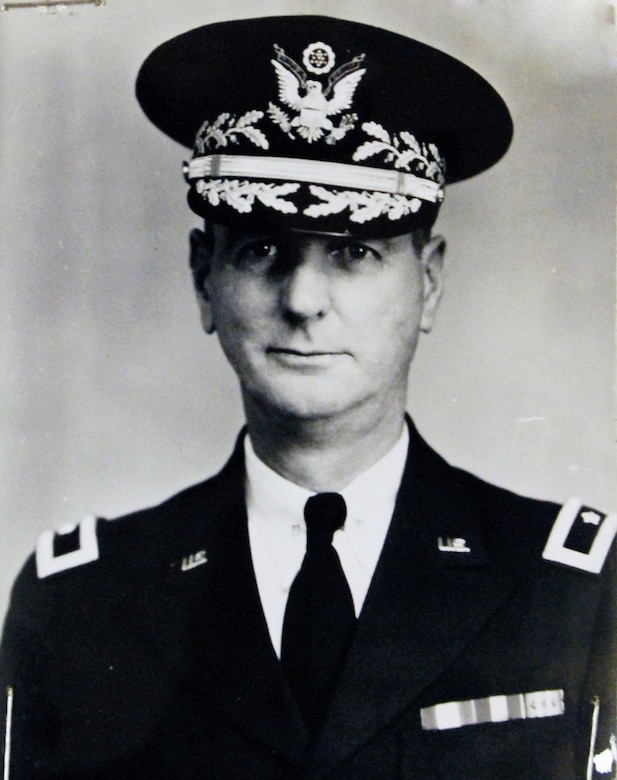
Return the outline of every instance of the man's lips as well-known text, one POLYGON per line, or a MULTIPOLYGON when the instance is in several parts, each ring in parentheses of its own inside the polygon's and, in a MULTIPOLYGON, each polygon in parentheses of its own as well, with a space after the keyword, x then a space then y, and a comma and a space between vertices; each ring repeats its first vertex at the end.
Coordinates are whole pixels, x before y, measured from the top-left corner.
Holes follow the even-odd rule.
POLYGON ((274 358, 277 362, 286 366, 296 368, 326 368, 338 359, 348 354, 341 350, 327 350, 310 348, 296 349, 285 347, 268 347, 267 354, 274 358))
POLYGON ((335 350, 300 349, 285 348, 279 347, 268 347, 267 352, 273 354, 285 354, 303 357, 343 354, 342 352, 335 350))

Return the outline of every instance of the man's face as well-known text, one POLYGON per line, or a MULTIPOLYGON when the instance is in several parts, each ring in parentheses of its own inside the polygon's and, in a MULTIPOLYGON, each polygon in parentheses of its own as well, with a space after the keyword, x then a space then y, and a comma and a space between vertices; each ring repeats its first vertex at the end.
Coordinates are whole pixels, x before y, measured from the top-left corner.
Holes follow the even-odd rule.
POLYGON ((312 419, 340 417, 358 410, 376 415, 404 409, 409 369, 421 330, 430 330, 441 292, 441 261, 444 242, 437 238, 428 244, 419 258, 409 234, 388 239, 364 240, 300 233, 246 233, 215 225, 211 245, 200 231, 193 233, 192 262, 196 275, 204 328, 209 332, 217 331, 224 351, 240 382, 248 415, 252 408, 283 417, 312 419))

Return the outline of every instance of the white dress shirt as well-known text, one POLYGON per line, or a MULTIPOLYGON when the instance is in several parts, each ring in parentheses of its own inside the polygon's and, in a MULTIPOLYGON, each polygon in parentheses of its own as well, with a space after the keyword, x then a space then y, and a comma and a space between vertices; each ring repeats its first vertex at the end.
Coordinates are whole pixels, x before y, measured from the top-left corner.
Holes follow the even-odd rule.
MULTIPOLYGON (((289 589, 302 564, 306 545, 304 507, 308 498, 316 493, 286 480, 263 463, 254 452, 248 435, 244 441, 246 471, 246 497, 251 554, 259 593, 274 650, 280 658, 282 627, 289 589)), ((353 480, 341 493, 347 505, 347 516, 344 528, 335 532, 333 544, 338 554, 352 594, 356 616, 360 613, 389 527, 406 460, 409 438, 408 429, 404 426, 403 433, 393 448, 368 470, 353 480)))

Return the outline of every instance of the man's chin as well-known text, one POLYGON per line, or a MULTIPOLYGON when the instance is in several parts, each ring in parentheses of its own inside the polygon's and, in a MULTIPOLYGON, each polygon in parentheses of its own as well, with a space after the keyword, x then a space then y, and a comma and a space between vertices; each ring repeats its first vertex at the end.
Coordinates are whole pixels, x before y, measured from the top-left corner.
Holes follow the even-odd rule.
POLYGON ((273 419, 278 419, 290 423, 294 422, 298 423, 325 422, 342 418, 354 407, 348 395, 342 389, 335 392, 315 394, 279 392, 253 397, 248 405, 260 408, 262 413, 273 419))

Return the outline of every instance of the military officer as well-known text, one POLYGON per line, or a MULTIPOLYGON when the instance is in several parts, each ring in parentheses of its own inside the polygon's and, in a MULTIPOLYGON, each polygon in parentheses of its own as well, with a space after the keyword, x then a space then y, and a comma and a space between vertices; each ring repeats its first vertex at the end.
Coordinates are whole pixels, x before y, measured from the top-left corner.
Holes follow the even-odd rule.
POLYGON ((617 517, 570 500, 562 506, 510 494, 448 464, 424 442, 405 411, 409 367, 420 335, 430 331, 441 296, 445 241, 431 231, 447 184, 478 174, 499 160, 510 143, 513 123, 502 99, 482 77, 450 56, 397 34, 330 17, 279 17, 223 23, 195 29, 158 47, 141 67, 136 96, 151 122, 193 151, 184 168, 190 207, 205 220, 191 235, 191 265, 204 331, 216 334, 239 380, 248 423, 221 473, 152 508, 112 521, 96 517, 42 536, 15 585, 2 643, 1 672, 5 704, 4 776, 14 780, 68 778, 440 778, 577 780, 615 776, 615 555, 611 551, 617 517), (391 89, 384 74, 394 72, 405 76, 391 89))

